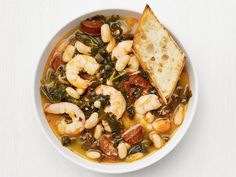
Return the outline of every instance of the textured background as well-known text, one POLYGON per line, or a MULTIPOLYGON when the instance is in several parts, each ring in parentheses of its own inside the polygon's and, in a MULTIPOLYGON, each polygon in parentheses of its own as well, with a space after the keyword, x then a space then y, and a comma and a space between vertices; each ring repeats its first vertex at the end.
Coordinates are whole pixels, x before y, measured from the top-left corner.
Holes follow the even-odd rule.
MULTIPOLYGON (((172 176, 177 177, 189 176, 198 177, 220 176, 229 177, 236 176, 235 162, 236 158, 236 114, 235 110, 236 90, 236 25, 235 21, 236 15, 236 0, 180 0, 176 1, 170 0, 159 0, 157 1, 148 1, 159 18, 175 35, 187 51, 198 72, 200 88, 200 96, 198 108, 193 123, 183 140, 169 155, 159 162, 143 170, 128 174, 113 176, 128 177, 155 176, 168 177, 172 176)), ((59 29, 69 21, 84 13, 96 9, 109 8, 128 8, 141 12, 145 5, 146 1, 139 1, 127 0, 123 1, 59 0, 0 0, 0 121, 0 177, 28 177, 51 176, 61 177, 68 176, 110 177, 114 175, 105 175, 85 170, 63 158, 51 145, 45 137, 38 125, 37 116, 33 108, 33 82, 35 70, 41 53, 49 40, 59 29)))

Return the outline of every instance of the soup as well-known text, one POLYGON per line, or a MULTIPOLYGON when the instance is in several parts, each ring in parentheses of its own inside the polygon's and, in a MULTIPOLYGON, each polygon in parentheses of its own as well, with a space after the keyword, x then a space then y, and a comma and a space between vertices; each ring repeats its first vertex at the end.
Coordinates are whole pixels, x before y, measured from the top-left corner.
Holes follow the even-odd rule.
POLYGON ((78 155, 91 160, 99 162, 131 162, 139 159, 163 147, 169 141, 182 123, 184 118, 191 92, 189 86, 189 78, 187 69, 185 66, 180 76, 179 80, 169 102, 165 105, 160 97, 156 88, 152 86, 148 73, 142 69, 137 58, 132 49, 133 38, 139 20, 129 17, 121 17, 117 15, 106 17, 101 15, 97 15, 85 20, 63 37, 51 52, 45 65, 41 83, 41 96, 46 118, 52 130, 61 142, 61 144, 78 155))

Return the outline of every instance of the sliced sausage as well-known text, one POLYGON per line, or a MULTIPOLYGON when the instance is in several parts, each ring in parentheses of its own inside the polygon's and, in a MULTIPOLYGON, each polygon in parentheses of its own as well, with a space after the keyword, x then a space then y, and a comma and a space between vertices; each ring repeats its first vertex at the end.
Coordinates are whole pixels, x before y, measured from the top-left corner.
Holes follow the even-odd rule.
POLYGON ((101 151, 105 154, 113 158, 117 158, 118 154, 118 153, 117 149, 113 146, 112 142, 104 135, 99 139, 100 147, 101 151))
POLYGON ((54 71, 56 71, 59 66, 65 63, 62 61, 62 58, 60 54, 56 54, 55 56, 54 54, 51 64, 51 66, 54 71))
POLYGON ((100 36, 101 34, 101 27, 103 24, 103 22, 99 20, 84 20, 83 22, 82 20, 81 27, 82 31, 87 34, 93 36, 100 36))
POLYGON ((139 124, 137 124, 131 127, 126 131, 124 133, 122 136, 125 141, 131 145, 136 144, 142 141, 143 140, 144 132, 144 128, 139 124))
POLYGON ((135 87, 139 87, 142 91, 143 92, 148 92, 148 90, 149 90, 151 86, 149 82, 141 76, 137 74, 133 75, 131 75, 128 80, 127 80, 122 83, 124 88, 124 90, 128 92, 129 98, 128 103, 132 104, 135 100, 134 93, 136 89, 135 87))

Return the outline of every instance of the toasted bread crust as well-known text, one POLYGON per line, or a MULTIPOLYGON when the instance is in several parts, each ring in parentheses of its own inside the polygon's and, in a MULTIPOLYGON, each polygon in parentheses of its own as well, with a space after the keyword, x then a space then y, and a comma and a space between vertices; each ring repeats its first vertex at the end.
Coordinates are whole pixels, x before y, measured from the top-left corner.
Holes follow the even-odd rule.
POLYGON ((166 104, 171 97, 171 96, 175 88, 186 61, 186 57, 180 48, 171 36, 167 29, 161 24, 154 14, 149 6, 147 5, 144 10, 141 18, 139 22, 135 36, 133 45, 134 51, 143 69, 148 73, 150 77, 151 83, 158 91, 160 96, 166 104), (162 46, 162 43, 166 44, 168 46, 162 46))

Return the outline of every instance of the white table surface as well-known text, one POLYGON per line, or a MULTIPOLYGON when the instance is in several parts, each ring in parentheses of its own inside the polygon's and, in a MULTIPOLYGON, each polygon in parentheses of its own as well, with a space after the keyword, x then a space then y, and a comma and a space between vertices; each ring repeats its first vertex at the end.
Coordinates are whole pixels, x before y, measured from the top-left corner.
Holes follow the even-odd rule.
MULTIPOLYGON (((145 169, 132 173, 114 176, 127 177, 155 176, 164 177, 181 177, 185 176, 202 177, 231 177, 236 176, 236 105, 236 17, 236 0, 159 0, 157 1, 148 1, 159 18, 175 35, 187 51, 198 72, 200 88, 200 96, 198 108, 193 123, 183 140, 170 154, 159 162, 145 169)), ((146 2, 130 0, 108 1, 82 0, 0 0, 0 121, 0 177, 37 177, 41 176, 72 177, 113 176, 92 172, 75 165, 60 155, 47 140, 39 127, 36 114, 33 108, 33 82, 35 69, 42 51, 53 34, 69 21, 88 11, 105 7, 116 8, 127 8, 142 11, 146 2)))

